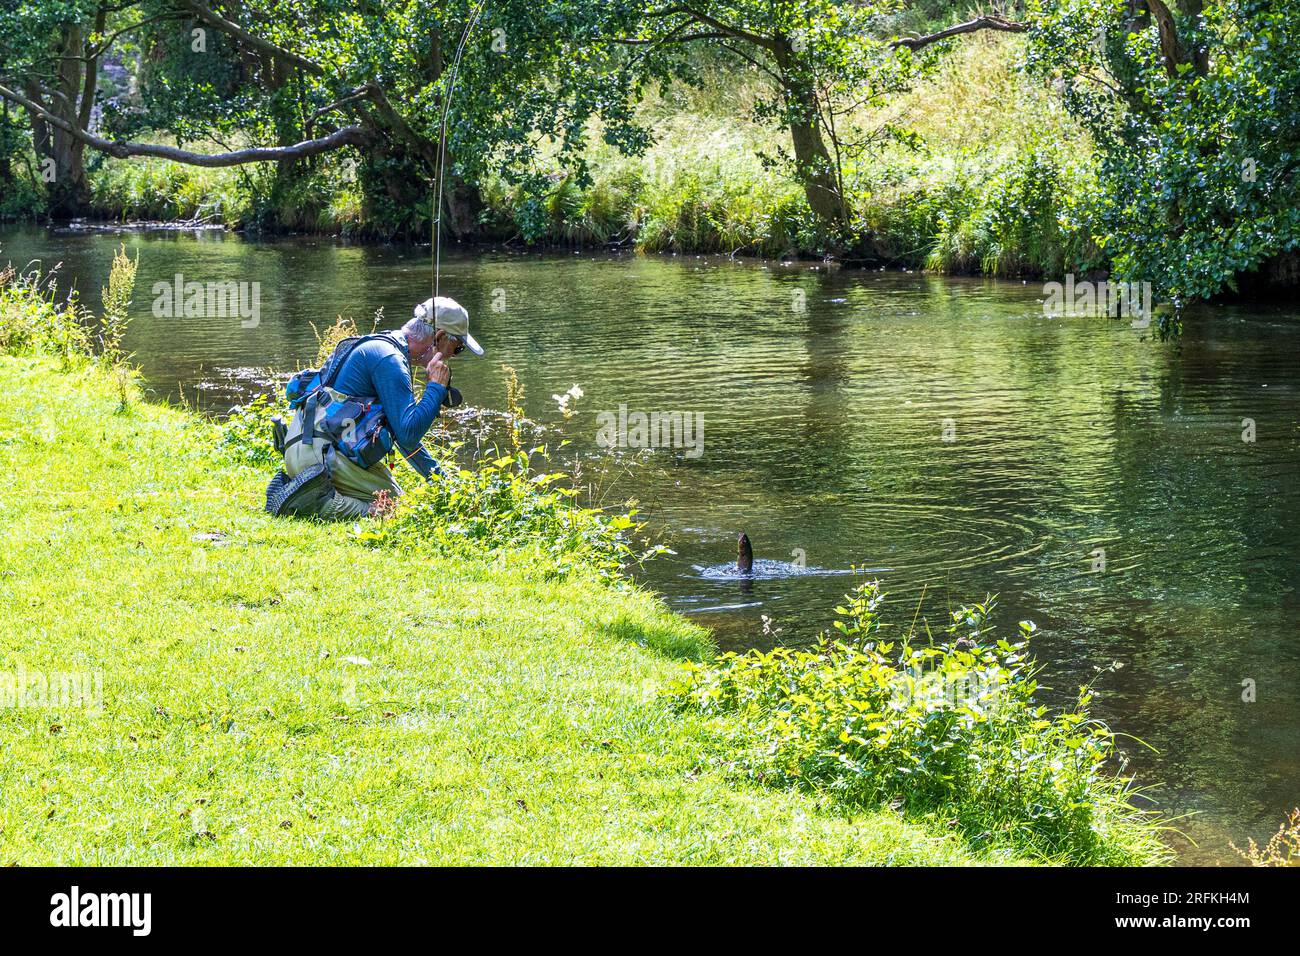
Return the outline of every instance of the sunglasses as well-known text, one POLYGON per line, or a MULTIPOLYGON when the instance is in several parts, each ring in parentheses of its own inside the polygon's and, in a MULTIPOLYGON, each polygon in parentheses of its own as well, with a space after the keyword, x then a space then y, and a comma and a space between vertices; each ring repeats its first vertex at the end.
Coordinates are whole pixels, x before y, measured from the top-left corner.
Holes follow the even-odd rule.
POLYGON ((451 354, 454 356, 459 354, 464 351, 465 347, 463 340, 459 336, 441 331, 442 335, 456 343, 455 351, 451 354))

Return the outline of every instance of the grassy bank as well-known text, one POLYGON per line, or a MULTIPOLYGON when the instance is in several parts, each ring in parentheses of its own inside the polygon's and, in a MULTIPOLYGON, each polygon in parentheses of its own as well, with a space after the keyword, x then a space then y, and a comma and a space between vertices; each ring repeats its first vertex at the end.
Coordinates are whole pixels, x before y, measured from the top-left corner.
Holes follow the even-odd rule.
MULTIPOLYGON (((271 519, 260 510, 268 465, 247 454, 248 419, 223 427, 180 410, 149 403, 81 328, 88 316, 11 277, 0 280, 0 385, 11 398, 0 412, 0 465, 10 477, 0 507, 7 546, 0 558, 0 684, 23 676, 25 692, 0 708, 0 862, 9 863, 726 863, 947 864, 1065 860, 1137 863, 1163 860, 1155 831, 1125 810, 1123 787, 1099 776, 1106 741, 1066 714, 1044 734, 1024 678, 995 738, 963 704, 959 729, 936 722, 920 697, 898 714, 886 749, 836 727, 868 729, 867 701, 887 702, 898 675, 880 652, 714 661, 709 635, 610 571, 611 539, 592 513, 568 514, 566 501, 502 459, 410 497, 389 517, 360 526, 271 519), (1053 765, 1006 799, 996 795, 1010 761, 1053 765), (797 661, 800 685, 833 693, 790 696, 785 662, 797 661), (50 690, 67 674, 93 676, 63 698, 50 690)), ((1012 679, 1025 668, 1010 650, 985 659, 957 646, 942 667, 964 678, 976 667, 1012 679)), ((856 602, 846 638, 876 634, 875 603, 856 602)), ((122 258, 105 300, 111 305, 130 261, 122 258)))
POLYGON ((11 477, 4 508, 3 602, 5 671, 103 671, 104 707, 0 710, 0 859, 5 863, 480 863, 965 862, 971 858, 955 841, 925 833, 886 813, 843 815, 820 812, 811 798, 744 787, 699 766, 700 727, 670 715, 653 691, 675 671, 677 659, 708 654, 707 637, 642 593, 615 591, 578 576, 560 583, 506 557, 469 561, 398 555, 357 545, 346 527, 269 519, 260 510, 264 472, 214 461, 186 414, 137 402, 118 415, 116 391, 93 369, 61 374, 49 360, 0 357, 0 383, 16 398, 0 416, 0 462, 11 477))
MULTIPOLYGON (((810 796, 747 785, 700 762, 707 735, 702 721, 676 714, 655 692, 678 673, 681 661, 709 655, 708 636, 633 588, 616 589, 575 571, 561 578, 511 553, 454 558, 365 547, 343 526, 271 519, 260 511, 265 472, 217 454, 213 427, 180 411, 131 400, 123 411, 114 379, 86 360, 0 354, 0 384, 12 398, 0 413, 0 465, 9 477, 1 511, 6 547, 0 559, 0 672, 102 672, 103 707, 0 708, 0 863, 28 865, 66 863, 968 863, 977 859, 957 838, 907 824, 889 811, 849 813, 810 796)), ((22 305, 0 298, 0 328, 14 329, 22 305)), ((24 352, 23 340, 9 334, 8 347, 24 352)))

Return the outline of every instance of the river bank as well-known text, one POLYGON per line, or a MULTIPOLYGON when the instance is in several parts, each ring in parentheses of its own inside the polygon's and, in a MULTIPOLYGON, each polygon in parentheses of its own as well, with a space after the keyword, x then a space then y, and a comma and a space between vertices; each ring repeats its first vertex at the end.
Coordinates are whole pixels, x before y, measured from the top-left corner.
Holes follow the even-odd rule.
POLYGON ((0 357, 0 383, 18 398, 3 414, 5 470, 15 478, 6 496, 3 616, 6 670, 38 674, 102 672, 103 705, 4 709, 0 857, 6 864, 339 863, 962 863, 976 859, 955 840, 905 824, 889 812, 845 815, 823 812, 814 798, 741 786, 698 764, 700 725, 670 716, 652 692, 676 670, 674 658, 707 656, 708 636, 641 592, 611 590, 591 580, 549 581, 542 571, 488 555, 477 561, 398 556, 357 546, 344 527, 272 520, 260 512, 263 471, 214 461, 193 447, 191 421, 175 410, 138 403, 119 416, 112 385, 96 373, 61 374, 46 360, 0 357))
MULTIPOLYGON (((1014 842, 974 847, 936 817, 908 822, 889 809, 851 809, 818 792, 745 783, 716 753, 718 728, 665 698, 686 661, 708 661, 713 651, 707 632, 668 612, 656 598, 627 584, 523 550, 459 551, 371 547, 348 526, 271 520, 259 509, 267 469, 222 454, 215 426, 179 409, 147 403, 120 370, 88 359, 80 342, 37 301, 8 294, 0 304, 0 385, 14 398, 0 414, 0 460, 13 479, 6 494, 2 608, 5 671, 39 677, 39 699, 2 710, 0 857, 8 863, 966 863, 1021 860, 1014 842)), ((1159 860, 1162 854, 1121 827, 1108 837, 1130 861, 1159 860)))
MULTIPOLYGON (((1102 268, 1106 260, 1091 238, 1096 171, 1090 140, 1043 88, 1019 71, 1023 37, 974 39, 917 88, 860 118, 873 130, 873 147, 845 171, 845 201, 850 210, 846 236, 829 236, 815 218, 797 181, 777 158, 789 150, 784 133, 752 117, 762 86, 752 78, 691 85, 674 83, 646 92, 636 112, 654 138, 641 155, 629 155, 602 141, 600 123, 593 123, 581 157, 588 174, 581 177, 547 150, 530 173, 549 185, 539 195, 491 172, 476 187, 475 212, 458 240, 538 250, 626 248, 649 252, 819 259, 828 254, 864 265, 1001 276, 1053 276, 1102 268)), ((309 235, 424 242, 430 234, 429 205, 377 202, 355 157, 331 153, 292 168, 203 168, 150 159, 104 160, 89 169, 86 215, 100 222, 149 221, 220 224, 253 237, 309 235)), ((17 176, 0 203, 0 215, 39 217, 43 187, 17 176)))

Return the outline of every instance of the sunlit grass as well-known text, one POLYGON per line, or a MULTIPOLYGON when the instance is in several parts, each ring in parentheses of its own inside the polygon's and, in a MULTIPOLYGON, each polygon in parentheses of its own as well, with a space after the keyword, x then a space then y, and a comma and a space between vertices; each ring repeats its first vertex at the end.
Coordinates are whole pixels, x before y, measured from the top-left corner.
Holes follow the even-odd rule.
POLYGON ((673 714, 659 694, 683 661, 710 654, 708 636, 641 591, 611 589, 578 572, 557 580, 511 554, 457 559, 363 547, 346 526, 271 519, 260 510, 265 472, 213 455, 211 428, 184 413, 134 400, 121 412, 110 378, 89 364, 65 372, 40 356, 1 356, 0 383, 13 398, 0 412, 0 466, 9 477, 0 499, 6 547, 0 557, 0 673, 102 672, 103 707, 0 708, 0 864, 117 863, 967 863, 976 858, 955 838, 903 822, 890 811, 848 812, 811 796, 747 786, 702 763, 709 736, 701 721, 673 714))

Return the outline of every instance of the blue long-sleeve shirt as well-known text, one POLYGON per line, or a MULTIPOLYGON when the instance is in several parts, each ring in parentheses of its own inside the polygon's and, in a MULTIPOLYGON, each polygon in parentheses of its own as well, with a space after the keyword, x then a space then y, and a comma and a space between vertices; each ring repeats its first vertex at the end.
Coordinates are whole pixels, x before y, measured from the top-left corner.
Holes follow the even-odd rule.
POLYGON ((408 350, 403 332, 395 332, 391 336, 402 344, 400 348, 383 339, 373 339, 356 346, 344 363, 333 384, 336 391, 353 396, 373 397, 378 399, 396 443, 412 466, 426 479, 439 470, 432 456, 420 444, 440 411, 448 389, 435 382, 429 382, 418 402, 414 398, 408 350))

